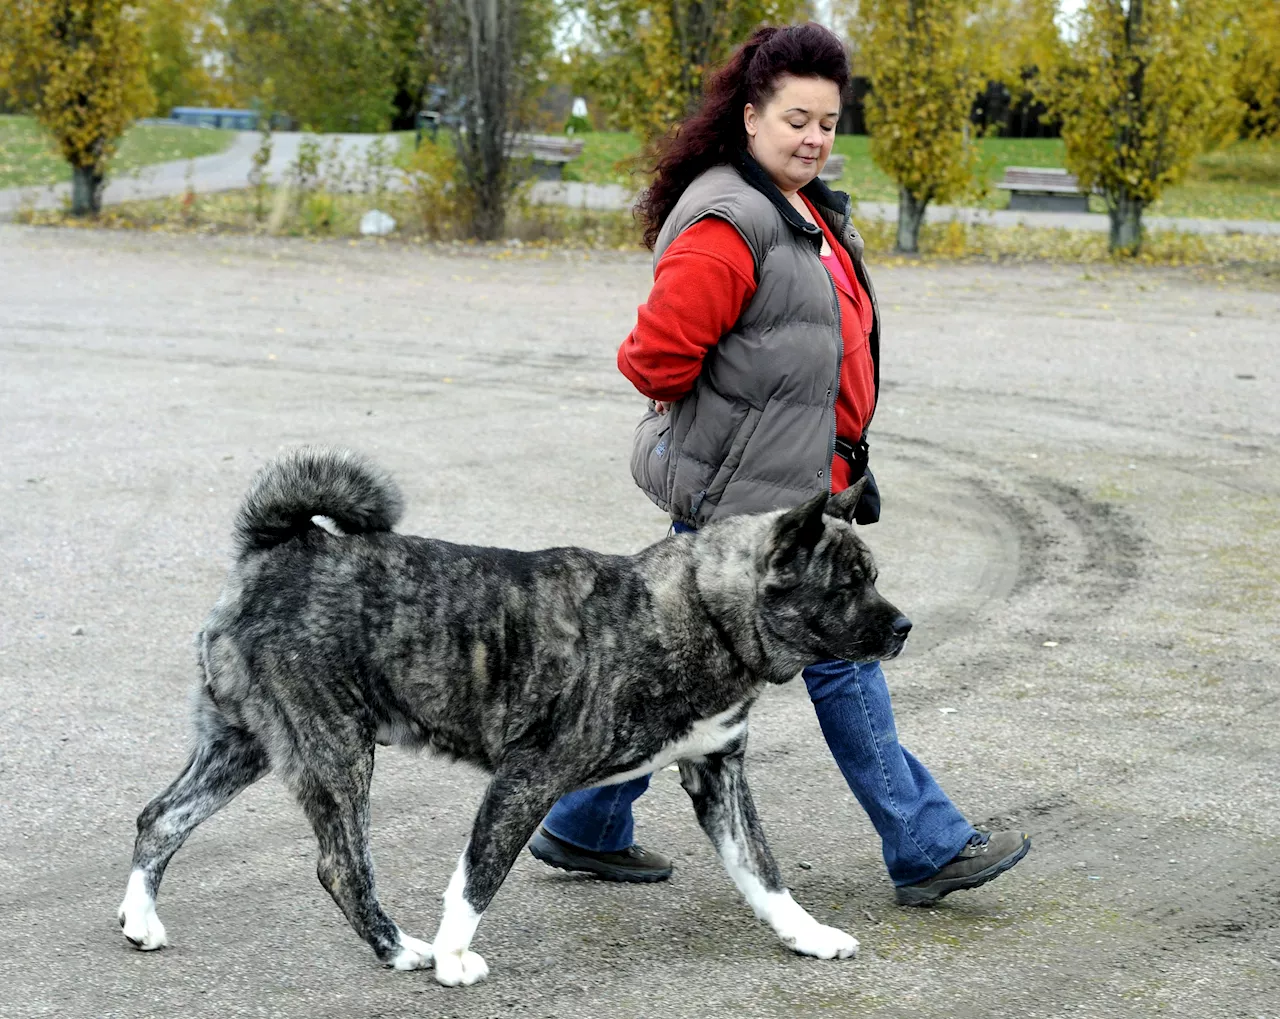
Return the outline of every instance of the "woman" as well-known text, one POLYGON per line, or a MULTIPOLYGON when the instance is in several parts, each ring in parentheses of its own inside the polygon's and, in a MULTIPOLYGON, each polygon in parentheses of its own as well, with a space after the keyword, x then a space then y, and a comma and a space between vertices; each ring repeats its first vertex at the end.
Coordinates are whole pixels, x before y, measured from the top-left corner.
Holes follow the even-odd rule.
MULTIPOLYGON (((652 403, 637 430, 631 465, 638 485, 671 516, 678 532, 733 514, 795 506, 823 490, 840 491, 865 474, 869 481, 857 514, 859 524, 878 520, 879 497, 867 467, 866 429, 874 412, 878 389, 879 318, 847 195, 832 193, 818 178, 832 145, 849 70, 844 47, 826 28, 809 25, 760 28, 709 81, 702 105, 671 140, 638 209, 655 256, 654 286, 618 356, 619 368, 652 403)), ((803 676, 833 757, 882 838, 885 861, 900 904, 930 904, 952 891, 982 884, 1015 864, 1031 846, 1022 832, 977 833, 921 764, 898 743, 888 690, 879 665, 831 661, 809 667, 803 676)), ((551 812, 529 846, 535 857, 553 866, 622 881, 658 881, 671 875, 669 861, 634 844, 631 804, 648 786, 648 777, 567 795, 551 812)))

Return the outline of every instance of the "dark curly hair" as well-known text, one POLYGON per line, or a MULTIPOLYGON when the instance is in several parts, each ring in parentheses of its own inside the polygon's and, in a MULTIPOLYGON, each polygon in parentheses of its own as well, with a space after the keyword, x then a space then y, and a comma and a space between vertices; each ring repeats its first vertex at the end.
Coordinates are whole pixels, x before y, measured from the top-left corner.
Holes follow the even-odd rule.
POLYGON ((781 75, 824 78, 835 83, 844 97, 851 75, 847 53, 841 41, 825 27, 812 22, 788 27, 762 26, 732 54, 728 62, 707 79, 700 105, 658 145, 652 183, 636 202, 635 215, 644 225, 644 244, 652 250, 664 222, 690 183, 705 170, 717 164, 734 161, 747 145, 742 111, 748 102, 760 109, 774 96, 781 75))

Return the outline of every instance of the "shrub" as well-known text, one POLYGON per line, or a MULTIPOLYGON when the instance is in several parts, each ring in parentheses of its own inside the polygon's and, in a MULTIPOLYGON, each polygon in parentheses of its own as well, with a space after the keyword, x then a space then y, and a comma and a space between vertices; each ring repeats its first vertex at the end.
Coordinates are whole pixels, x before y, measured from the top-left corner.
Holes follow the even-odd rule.
POLYGON ((471 220, 471 199, 463 179, 460 163, 450 145, 424 141, 409 158, 403 173, 413 210, 423 234, 431 240, 452 239, 461 235, 471 220))

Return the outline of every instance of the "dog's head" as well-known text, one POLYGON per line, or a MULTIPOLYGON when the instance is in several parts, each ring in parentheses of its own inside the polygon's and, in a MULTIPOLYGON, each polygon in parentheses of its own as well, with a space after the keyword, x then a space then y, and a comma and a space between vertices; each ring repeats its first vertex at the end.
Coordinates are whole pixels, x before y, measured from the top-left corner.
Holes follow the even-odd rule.
POLYGON ((758 607, 761 623, 768 632, 805 657, 866 662, 892 658, 901 652, 912 623, 875 590, 877 572, 870 551, 849 526, 865 481, 833 496, 821 495, 777 517, 758 568, 761 572, 758 607))

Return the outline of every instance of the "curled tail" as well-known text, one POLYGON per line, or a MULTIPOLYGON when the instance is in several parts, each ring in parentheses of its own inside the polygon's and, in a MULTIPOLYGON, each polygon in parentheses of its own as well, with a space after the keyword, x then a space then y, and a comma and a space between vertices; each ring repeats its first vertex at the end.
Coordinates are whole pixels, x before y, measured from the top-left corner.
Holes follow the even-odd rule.
POLYGON ((399 488, 388 474, 361 455, 348 450, 311 446, 287 451, 265 465, 254 478, 236 519, 235 530, 238 557, 273 547, 313 527, 311 517, 319 515, 331 518, 345 533, 352 534, 391 530, 403 513, 403 499, 399 488))

